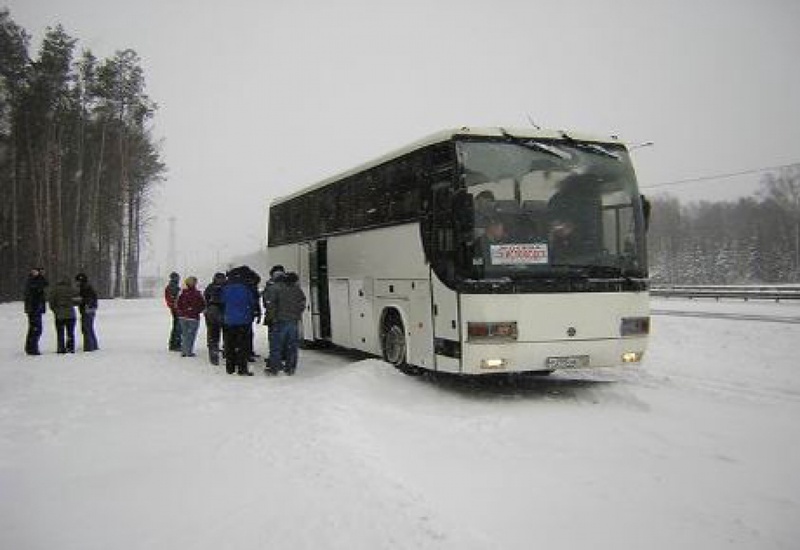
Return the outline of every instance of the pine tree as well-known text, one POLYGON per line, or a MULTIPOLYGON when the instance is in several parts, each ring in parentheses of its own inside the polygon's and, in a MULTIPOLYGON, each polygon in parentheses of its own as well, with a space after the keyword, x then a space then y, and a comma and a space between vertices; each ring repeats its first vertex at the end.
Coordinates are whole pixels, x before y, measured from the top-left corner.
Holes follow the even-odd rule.
POLYGON ((0 12, 0 193, 4 199, 0 203, 0 262, 4 267, 5 277, 0 278, 0 298, 13 296, 18 292, 16 284, 26 264, 31 262, 26 253, 28 248, 24 246, 23 214, 20 203, 21 193, 20 173, 21 153, 19 138, 20 134, 21 103, 29 82, 29 60, 28 56, 29 36, 23 29, 11 20, 8 9, 2 8, 0 12))
POLYGON ((60 25, 48 29, 35 59, 29 59, 29 35, 12 21, 7 8, 0 11, 0 190, 5 200, 0 202, 0 261, 5 268, 0 277, 0 299, 18 298, 20 279, 33 264, 41 264, 57 275, 67 276, 79 269, 90 273, 102 294, 137 296, 140 251, 148 219, 152 187, 161 181, 166 169, 148 127, 156 106, 144 92, 144 74, 137 54, 131 50, 118 51, 112 58, 99 61, 87 50, 75 61, 77 40, 68 35, 60 25))

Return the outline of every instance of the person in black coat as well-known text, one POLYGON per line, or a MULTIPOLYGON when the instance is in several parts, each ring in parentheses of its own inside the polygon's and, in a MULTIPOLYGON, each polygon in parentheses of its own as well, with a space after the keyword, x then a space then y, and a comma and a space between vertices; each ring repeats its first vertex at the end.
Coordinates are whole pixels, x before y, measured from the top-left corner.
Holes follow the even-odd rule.
POLYGON ((255 351, 255 332, 252 323, 260 324, 262 315, 258 287, 261 280, 260 275, 247 265, 245 265, 240 268, 244 278, 244 281, 251 293, 255 301, 255 308, 253 312, 253 318, 248 330, 248 362, 255 362, 258 355, 255 351))
POLYGON ((272 299, 266 309, 265 314, 270 320, 272 330, 268 374, 276 374, 283 369, 287 375, 293 375, 296 371, 298 360, 299 332, 299 326, 306 307, 306 296, 298 284, 299 279, 296 273, 290 272, 279 278, 272 299))
POLYGON ((48 281, 45 277, 43 268, 38 267, 31 270, 26 283, 24 295, 24 304, 25 312, 28 318, 28 328, 25 346, 25 352, 29 355, 40 355, 39 342, 43 329, 42 320, 42 316, 46 311, 46 296, 45 291, 48 285, 48 281))
POLYGON ((76 289, 68 278, 59 278, 55 285, 47 291, 47 299, 54 316, 57 341, 57 354, 75 353, 75 330, 77 317, 75 307, 80 299, 76 289))
POLYGON ((220 358, 220 342, 223 324, 223 310, 221 298, 222 289, 226 282, 226 275, 220 271, 214 274, 211 284, 207 285, 204 291, 204 298, 206 302, 206 309, 204 312, 209 360, 214 365, 218 365, 220 358))
POLYGON ((98 305, 98 295, 93 287, 89 282, 86 273, 78 273, 75 278, 79 286, 79 291, 80 301, 78 305, 80 314, 80 323, 83 340, 83 352, 92 352, 99 349, 98 342, 94 328, 94 322, 98 305))

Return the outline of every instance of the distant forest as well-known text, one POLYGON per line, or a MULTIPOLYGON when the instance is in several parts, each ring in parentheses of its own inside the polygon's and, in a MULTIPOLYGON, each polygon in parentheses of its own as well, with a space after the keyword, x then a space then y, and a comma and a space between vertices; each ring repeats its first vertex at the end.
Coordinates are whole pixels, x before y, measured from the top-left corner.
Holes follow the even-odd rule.
POLYGON ((149 199, 154 186, 162 180, 166 169, 147 124, 157 107, 145 93, 145 81, 139 58, 133 50, 118 51, 113 57, 98 60, 87 48, 77 52, 77 40, 66 33, 62 27, 48 28, 35 58, 29 52, 30 35, 13 21, 7 8, 1 8, 0 13, 0 204, 0 300, 19 300, 25 276, 32 266, 46 267, 49 277, 73 277, 79 270, 87 273, 103 296, 137 296, 141 245, 148 218, 149 199))
POLYGON ((762 178, 760 190, 753 196, 733 202, 706 202, 683 204, 675 197, 652 198, 652 212, 648 241, 649 249, 650 275, 653 283, 670 284, 767 284, 800 282, 800 163, 767 174, 762 178))

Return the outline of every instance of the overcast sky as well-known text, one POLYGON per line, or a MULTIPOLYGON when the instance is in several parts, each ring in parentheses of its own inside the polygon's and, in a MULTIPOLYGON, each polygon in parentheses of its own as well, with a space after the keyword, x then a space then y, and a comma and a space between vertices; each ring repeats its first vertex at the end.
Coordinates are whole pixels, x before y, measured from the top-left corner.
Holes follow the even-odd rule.
MULTIPOLYGON (((231 0, 213 3, 177 0, 14 0, 6 3, 14 20, 35 36, 31 47, 36 52, 45 27, 61 23, 67 32, 101 58, 130 47, 141 56, 150 97, 159 104, 153 132, 164 140, 163 155, 170 174, 158 196, 157 220, 151 231, 152 244, 144 254, 149 272, 167 272, 168 217, 175 216, 180 269, 204 265, 264 246, 266 211, 270 200, 439 130, 463 126, 529 126, 529 119, 544 127, 618 136, 631 144, 652 141, 655 145, 636 150, 634 160, 642 187, 705 176, 740 172, 800 162, 800 2, 794 0, 231 0)), ((669 192, 684 200, 733 198, 754 193, 763 172, 744 176, 653 188, 649 193, 669 192)))

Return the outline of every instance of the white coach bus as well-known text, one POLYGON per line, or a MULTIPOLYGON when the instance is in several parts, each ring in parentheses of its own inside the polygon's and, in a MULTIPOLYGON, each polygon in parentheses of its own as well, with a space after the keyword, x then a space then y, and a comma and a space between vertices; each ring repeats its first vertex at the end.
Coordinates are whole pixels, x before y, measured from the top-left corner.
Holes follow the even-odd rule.
POLYGON ((642 360, 649 332, 649 300, 645 237, 647 213, 625 145, 614 139, 599 139, 556 131, 467 127, 442 132, 270 204, 268 228, 268 262, 297 272, 310 301, 303 322, 303 339, 377 354, 404 372, 438 371, 469 375, 615 366, 642 360))

